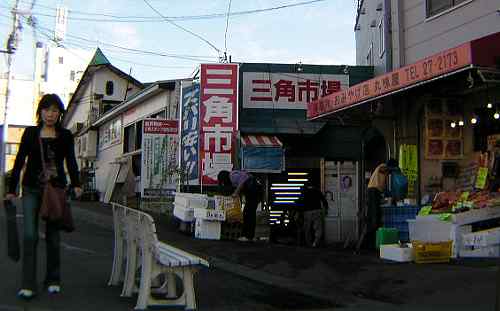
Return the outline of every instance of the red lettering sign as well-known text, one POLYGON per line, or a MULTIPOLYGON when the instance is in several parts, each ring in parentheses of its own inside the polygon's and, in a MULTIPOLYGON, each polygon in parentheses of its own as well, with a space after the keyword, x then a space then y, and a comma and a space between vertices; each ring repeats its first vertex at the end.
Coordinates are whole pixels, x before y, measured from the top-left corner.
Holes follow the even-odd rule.
POLYGON ((455 48, 447 50, 412 64, 375 78, 365 81, 346 90, 339 91, 308 104, 307 115, 308 119, 313 119, 336 111, 387 93, 415 84, 464 67, 471 64, 472 58, 471 44, 467 43, 455 48))

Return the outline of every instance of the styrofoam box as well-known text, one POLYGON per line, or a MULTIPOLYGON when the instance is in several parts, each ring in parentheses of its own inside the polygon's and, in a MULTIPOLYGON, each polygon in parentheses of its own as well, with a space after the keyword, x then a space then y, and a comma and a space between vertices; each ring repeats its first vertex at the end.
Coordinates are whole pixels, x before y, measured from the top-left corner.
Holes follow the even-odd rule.
POLYGON ((195 238, 201 239, 220 240, 221 232, 221 223, 217 221, 208 221, 201 219, 197 218, 195 224, 195 238))
POLYGON ((207 208, 208 204, 208 198, 207 196, 202 194, 184 193, 176 193, 174 203, 177 204, 184 206, 188 208, 207 208))
POLYGON ((174 205, 174 210, 173 212, 174 216, 181 220, 185 222, 190 222, 194 221, 194 209, 185 207, 185 206, 177 204, 174 205))
POLYGON ((225 212, 224 210, 216 209, 205 209, 195 208, 194 211, 194 216, 196 219, 200 219, 212 221, 225 221, 226 217, 225 212))
POLYGON ((496 245, 492 246, 484 247, 472 249, 461 249, 460 252, 460 257, 469 258, 495 258, 500 257, 500 245, 496 245))
POLYGON ((414 259, 414 253, 413 249, 409 243, 409 247, 402 247, 398 244, 388 244, 380 246, 380 258, 383 259, 399 262, 412 262, 414 259))
POLYGON ((452 236, 452 224, 449 222, 439 221, 441 220, 428 219, 424 220, 417 218, 415 221, 407 220, 409 225, 409 235, 410 241, 417 240, 423 242, 442 242, 446 241, 453 240, 452 236))
POLYGON ((500 245, 500 227, 499 227, 486 230, 465 234, 464 233, 462 241, 464 246, 474 247, 475 248, 491 246, 496 245, 500 245))

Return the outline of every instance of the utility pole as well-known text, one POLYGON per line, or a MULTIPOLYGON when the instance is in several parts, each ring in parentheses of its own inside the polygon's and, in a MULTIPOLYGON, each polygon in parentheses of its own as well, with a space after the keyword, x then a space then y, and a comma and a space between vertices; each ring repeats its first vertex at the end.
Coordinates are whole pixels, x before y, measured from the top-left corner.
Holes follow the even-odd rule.
POLYGON ((13 56, 17 47, 18 37, 17 33, 19 20, 18 11, 19 0, 16 0, 11 12, 12 14, 12 28, 7 41, 6 51, 7 55, 7 67, 5 93, 4 115, 3 126, 2 132, 3 138, 1 149, 1 164, 0 171, 3 177, 2 180, 2 186, 1 193, 2 197, 4 197, 6 186, 5 172, 6 164, 6 150, 8 135, 8 119, 7 121, 9 103, 11 71, 13 56))

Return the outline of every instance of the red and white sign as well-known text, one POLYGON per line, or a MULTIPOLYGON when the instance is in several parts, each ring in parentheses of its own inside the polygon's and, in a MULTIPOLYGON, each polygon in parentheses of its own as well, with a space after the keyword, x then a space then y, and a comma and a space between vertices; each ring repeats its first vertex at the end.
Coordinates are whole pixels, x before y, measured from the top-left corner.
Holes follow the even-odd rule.
POLYGON ((237 103, 238 95, 238 64, 201 64, 200 93, 200 156, 202 165, 200 167, 203 185, 213 185, 217 184, 217 174, 222 170, 226 170, 231 171, 233 167, 233 156, 236 144, 236 137, 238 122, 238 107, 237 103))
POLYGON ((349 87, 349 76, 341 74, 314 74, 266 72, 243 72, 243 108, 295 109, 306 109, 308 103, 318 99, 349 87))
POLYGON ((144 120, 144 133, 163 134, 177 134, 178 132, 178 121, 176 120, 171 120, 151 119, 149 119, 144 120))

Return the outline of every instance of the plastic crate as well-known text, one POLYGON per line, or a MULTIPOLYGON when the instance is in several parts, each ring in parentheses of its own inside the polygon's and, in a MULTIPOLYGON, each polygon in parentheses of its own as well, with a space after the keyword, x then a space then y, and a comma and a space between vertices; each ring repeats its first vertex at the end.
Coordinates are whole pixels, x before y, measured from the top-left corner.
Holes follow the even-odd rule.
POLYGON ((376 233, 376 249, 380 248, 380 245, 391 244, 393 244, 398 243, 399 237, 399 233, 397 229, 391 228, 379 228, 376 233))
POLYGON ((417 215, 421 208, 417 206, 384 206, 382 209, 382 216, 383 222, 392 223, 398 223, 405 222, 409 219, 415 219, 417 215))
POLYGON ((416 241, 412 242, 415 254, 415 263, 445 263, 450 261, 452 248, 452 241, 440 242, 431 243, 416 241))

